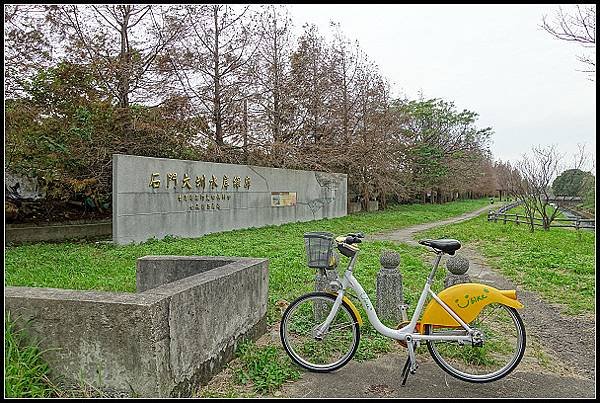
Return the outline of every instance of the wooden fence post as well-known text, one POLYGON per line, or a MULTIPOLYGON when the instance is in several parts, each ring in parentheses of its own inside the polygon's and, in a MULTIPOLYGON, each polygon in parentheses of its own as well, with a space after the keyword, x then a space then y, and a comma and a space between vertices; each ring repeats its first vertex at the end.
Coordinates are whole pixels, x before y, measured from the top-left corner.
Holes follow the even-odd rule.
POLYGON ((503 224, 506 224, 506 218, 507 220, 506 216, 506 213, 504 213, 503 216, 503 224))
POLYGON ((516 225, 519 225, 519 216, 517 213, 516 218, 516 225))

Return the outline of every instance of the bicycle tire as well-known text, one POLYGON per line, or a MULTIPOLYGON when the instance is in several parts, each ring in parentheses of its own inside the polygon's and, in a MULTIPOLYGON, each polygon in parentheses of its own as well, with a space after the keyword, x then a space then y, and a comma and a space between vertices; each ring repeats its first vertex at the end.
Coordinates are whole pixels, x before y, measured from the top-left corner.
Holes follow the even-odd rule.
MULTIPOLYGON (((351 339, 347 347, 340 358, 331 363, 326 363, 310 362, 314 359, 308 359, 300 354, 300 347, 295 345, 292 339, 299 337, 291 334, 293 328, 296 324, 296 320, 304 326, 314 330, 314 326, 306 325, 305 321, 311 319, 306 317, 306 311, 304 316, 296 318, 295 314, 305 302, 309 301, 308 308, 303 307, 304 311, 311 309, 309 316, 316 315, 310 305, 310 301, 318 300, 322 302, 327 301, 332 305, 336 298, 334 295, 323 292, 313 292, 302 296, 298 298, 291 303, 283 314, 280 326, 280 335, 281 341, 286 352, 294 363, 307 370, 313 372, 330 372, 339 369, 348 363, 352 358, 356 352, 360 342, 360 327, 358 323, 358 319, 350 307, 346 302, 342 302, 336 316, 332 322, 333 327, 338 319, 350 321, 344 328, 351 327, 351 339)), ((327 350, 327 346, 318 344, 326 339, 329 334, 329 331, 322 340, 318 340, 311 334, 310 336, 306 335, 306 341, 314 343, 317 349, 327 350)), ((327 308, 326 312, 327 314, 331 311, 327 308)), ((318 325, 319 320, 314 321, 318 325)), ((334 342, 334 340, 328 339, 329 341, 334 342)))
MULTIPOLYGON (((501 348, 506 348, 506 343, 500 342, 501 338, 512 339, 516 344, 515 351, 506 357, 507 363, 498 369, 489 372, 475 374, 467 372, 465 368, 471 366, 472 369, 479 368, 483 371, 487 371, 486 367, 488 364, 482 365, 483 359, 477 355, 481 355, 476 349, 483 351, 482 347, 475 346, 471 343, 465 343, 461 346, 455 342, 427 341, 427 347, 434 361, 446 372, 456 378, 465 381, 475 383, 484 383, 498 380, 509 374, 518 366, 524 354, 526 346, 526 334, 523 322, 516 309, 502 304, 490 304, 485 308, 491 308, 495 305, 504 309, 509 315, 515 328, 516 334, 510 334, 504 330, 490 331, 484 332, 485 338, 484 345, 496 344, 496 350, 492 347, 489 354, 492 363, 499 358, 493 356, 503 357, 501 348), (454 350, 442 353, 444 346, 453 346, 454 350), (443 357, 444 354, 455 357, 451 360, 443 357), (455 346, 460 346, 461 353, 455 353, 460 349, 455 346), (496 333, 493 340, 488 338, 496 333), (478 363, 468 363, 469 359, 478 363), (463 368, 456 368, 459 364, 463 368)), ((428 323, 425 328, 425 334, 431 335, 445 330, 434 331, 434 327, 428 323)), ((477 328, 483 312, 469 325, 477 328)))

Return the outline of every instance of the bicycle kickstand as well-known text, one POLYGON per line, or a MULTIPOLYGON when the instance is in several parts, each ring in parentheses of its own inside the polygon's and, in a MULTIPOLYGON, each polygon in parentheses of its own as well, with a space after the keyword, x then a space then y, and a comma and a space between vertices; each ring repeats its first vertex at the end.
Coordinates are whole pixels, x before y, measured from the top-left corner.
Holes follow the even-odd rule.
POLYGON ((408 356, 401 375, 403 379, 401 386, 405 386, 407 379, 409 374, 415 374, 417 367, 416 358, 414 349, 414 345, 412 341, 408 341, 408 356))
POLYGON ((402 371, 401 378, 402 376, 402 381, 401 386, 405 386, 408 376, 410 372, 410 368, 411 360, 410 355, 407 359, 402 371))

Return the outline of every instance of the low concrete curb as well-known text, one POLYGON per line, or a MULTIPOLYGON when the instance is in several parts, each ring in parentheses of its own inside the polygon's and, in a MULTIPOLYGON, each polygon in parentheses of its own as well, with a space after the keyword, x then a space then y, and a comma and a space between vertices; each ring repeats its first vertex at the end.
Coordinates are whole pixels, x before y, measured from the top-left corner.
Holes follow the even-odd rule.
POLYGON ((30 242, 53 241, 61 241, 71 239, 86 239, 105 238, 109 239, 112 235, 112 221, 102 221, 90 223, 78 223, 76 224, 68 223, 56 225, 41 225, 37 226, 31 225, 7 225, 5 228, 5 238, 7 243, 20 244, 30 242))

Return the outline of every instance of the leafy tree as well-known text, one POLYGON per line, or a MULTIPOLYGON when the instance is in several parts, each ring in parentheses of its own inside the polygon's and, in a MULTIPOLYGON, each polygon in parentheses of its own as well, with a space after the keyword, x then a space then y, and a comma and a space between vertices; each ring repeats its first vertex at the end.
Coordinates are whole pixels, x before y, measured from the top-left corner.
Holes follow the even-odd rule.
POLYGON ((491 128, 480 129, 476 127, 477 113, 467 110, 457 111, 453 103, 439 99, 400 101, 394 103, 395 110, 400 116, 398 129, 401 134, 402 141, 406 144, 406 157, 413 181, 417 184, 414 189, 416 193, 420 193, 424 202, 426 192, 435 192, 438 202, 442 202, 443 193, 465 190, 465 186, 481 179, 473 174, 483 172, 472 168, 481 164, 489 153, 487 146, 492 132, 491 128))
POLYGON ((49 199, 67 201, 84 195, 92 198, 90 207, 97 208, 111 200, 112 153, 126 153, 159 157, 182 158, 197 158, 196 148, 189 141, 190 135, 202 122, 193 118, 181 119, 179 113, 187 107, 177 99, 169 100, 156 109, 136 104, 127 109, 120 108, 107 99, 104 93, 97 90, 97 80, 87 66, 62 62, 56 66, 42 70, 25 86, 27 97, 7 102, 5 107, 6 143, 6 166, 9 171, 40 179, 46 188, 49 199))
POLYGON ((586 192, 589 186, 593 184, 594 179, 592 174, 578 169, 569 169, 562 172, 552 183, 552 189, 555 196, 583 196, 586 192))

